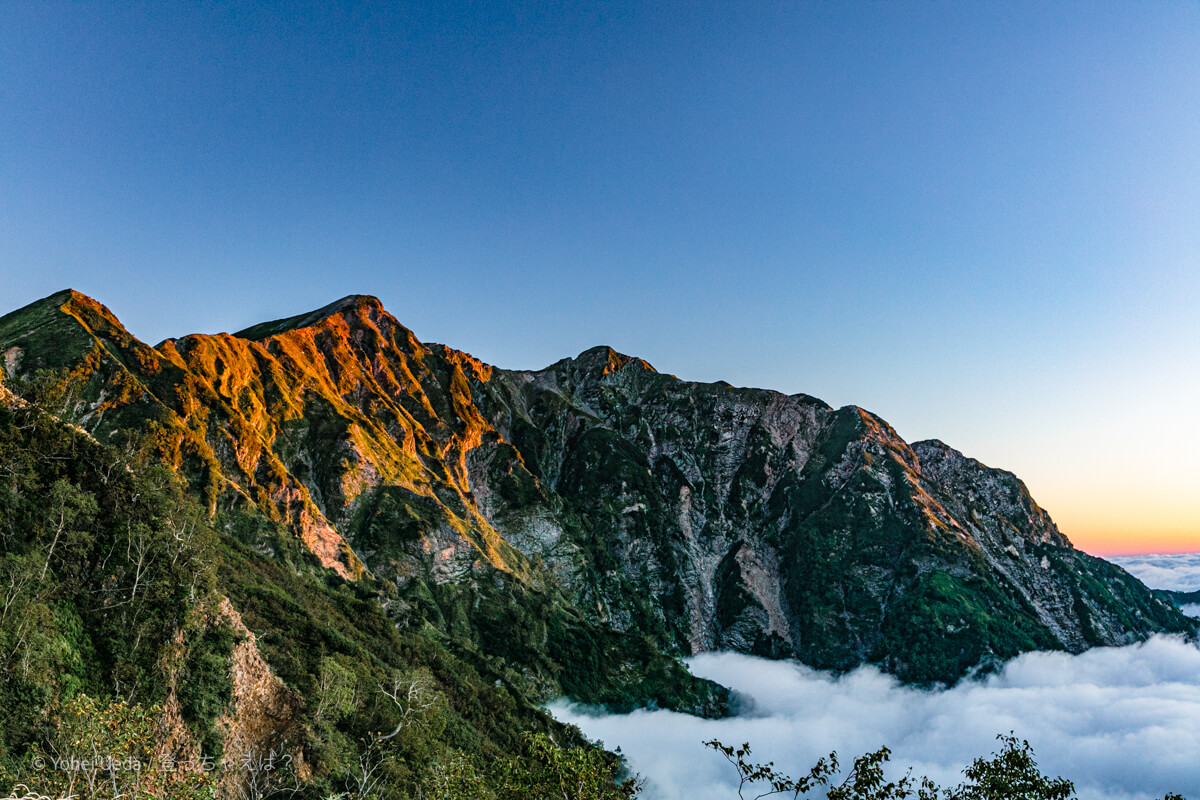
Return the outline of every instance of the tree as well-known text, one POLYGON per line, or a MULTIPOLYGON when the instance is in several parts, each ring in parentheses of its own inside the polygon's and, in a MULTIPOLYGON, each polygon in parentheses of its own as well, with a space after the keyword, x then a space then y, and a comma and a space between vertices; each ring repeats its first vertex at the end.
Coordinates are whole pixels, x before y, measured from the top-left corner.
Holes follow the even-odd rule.
POLYGON ((884 747, 855 759, 851 770, 840 784, 832 785, 833 779, 838 775, 839 765, 836 753, 820 759, 810 770, 808 775, 795 779, 774 769, 774 762, 756 763, 747 760, 752 751, 748 742, 735 749, 716 740, 705 742, 706 746, 722 754, 737 771, 739 776, 738 797, 742 800, 756 800, 773 795, 780 794, 793 798, 808 797, 810 791, 818 787, 829 787, 825 795, 828 800, 903 800, 914 797, 918 800, 937 800, 938 788, 926 778, 917 783, 908 774, 893 783, 885 779, 883 766, 890 758, 890 750, 884 747))
POLYGON ((98 511, 95 499, 89 494, 65 480, 59 479, 50 486, 45 498, 47 508, 47 535, 52 537, 38 581, 44 580, 55 551, 65 532, 72 538, 90 538, 86 531, 91 527, 91 523, 98 511))
POLYGON ((159 706, 145 707, 120 701, 105 703, 81 694, 67 702, 61 712, 57 735, 44 748, 37 748, 31 761, 34 771, 26 784, 57 798, 75 797, 81 800, 147 800, 169 796, 174 800, 212 800, 212 788, 207 775, 168 764, 166 759, 156 757, 156 736, 161 710, 159 706))
POLYGON ((628 800, 637 796, 641 786, 637 778, 617 781, 619 763, 599 749, 588 747, 561 748, 545 734, 525 734, 522 738, 527 752, 501 765, 499 797, 503 800, 628 800))
MULTIPOLYGON (((1010 734, 997 736, 1004 746, 989 758, 978 757, 964 771, 965 782, 953 790, 942 790, 926 777, 916 782, 909 773, 894 781, 885 780, 884 765, 890 758, 890 750, 885 747, 856 759, 849 773, 840 784, 831 785, 838 772, 838 760, 835 752, 819 760, 805 777, 796 780, 775 770, 773 762, 762 764, 751 762, 749 743, 735 749, 714 739, 704 744, 723 755, 735 768, 739 776, 738 797, 742 800, 755 800, 779 793, 794 798, 809 797, 812 789, 829 786, 825 796, 828 800, 967 800, 1072 800, 1075 796, 1073 783, 1063 778, 1051 778, 1039 772, 1030 744, 1010 734)), ((1164 800, 1183 800, 1177 795, 1168 795, 1164 800)))
POLYGON ((484 779, 470 758, 461 751, 454 751, 447 757, 438 759, 433 762, 421 783, 419 796, 426 800, 480 800, 489 796, 484 779))
POLYGON ((267 753, 249 753, 242 763, 236 786, 238 800, 267 800, 271 798, 290 798, 303 790, 304 785, 297 774, 291 756, 285 752, 279 753, 272 749, 267 753))
POLYGON ((830 776, 836 774, 838 767, 836 753, 821 759, 811 768, 809 775, 794 779, 774 769, 774 762, 754 763, 748 760, 752 750, 748 742, 736 748, 726 745, 715 739, 703 743, 708 747, 722 754, 738 773, 739 781, 737 792, 740 800, 755 800, 777 794, 784 794, 796 798, 807 793, 813 786, 826 785, 830 776), (757 784, 763 784, 762 791, 757 791, 757 784))
POLYGON ((380 742, 396 737, 407 726, 421 724, 428 713, 437 703, 439 699, 438 693, 433 688, 433 680, 425 672, 412 675, 394 674, 391 687, 380 685, 379 690, 394 706, 399 718, 395 727, 390 733, 377 737, 380 742))
POLYGON ((937 800, 940 789, 927 778, 916 781, 911 777, 911 770, 895 782, 886 781, 883 766, 890 758, 890 750, 885 746, 876 751, 856 758, 850 773, 840 785, 830 788, 826 800, 876 800, 914 798, 918 800, 937 800))
POLYGON ((1049 778, 1038 771, 1031 747, 1027 741, 1019 740, 1011 732, 1007 735, 1001 734, 996 737, 1003 743, 1000 753, 994 753, 991 759, 978 758, 963 771, 968 781, 952 793, 953 800, 1068 800, 1075 796, 1073 782, 1062 778, 1049 778))
POLYGON ((326 656, 321 658, 315 689, 316 707, 313 712, 313 724, 335 723, 339 721, 353 710, 357 704, 357 677, 354 672, 341 664, 334 658, 326 656))

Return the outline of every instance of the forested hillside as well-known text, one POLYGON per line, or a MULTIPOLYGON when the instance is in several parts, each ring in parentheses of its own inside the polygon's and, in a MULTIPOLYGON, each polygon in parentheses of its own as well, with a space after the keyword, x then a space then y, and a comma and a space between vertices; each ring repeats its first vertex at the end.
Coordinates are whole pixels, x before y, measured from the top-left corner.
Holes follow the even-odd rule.
POLYGON ((612 773, 613 761, 546 716, 537 704, 561 695, 620 711, 651 705, 719 717, 731 708, 726 689, 688 674, 680 656, 729 648, 843 671, 868 662, 922 686, 953 682, 1025 651, 1130 643, 1162 631, 1195 635, 1197 624, 1121 569, 1075 550, 1018 480, 935 441, 907 444, 883 420, 857 407, 833 409, 813 397, 681 381, 639 360, 599 347, 537 371, 504 371, 442 345, 423 344, 370 297, 352 296, 314 312, 229 334, 187 336, 150 346, 133 337, 107 308, 76 292, 62 292, 0 318, 0 532, 2 543, 0 778, 28 781, 33 757, 58 757, 84 741, 149 762, 191 765, 148 775, 156 791, 264 797, 275 791, 411 798, 454 776, 504 796, 541 765, 572 763, 595 776, 612 773))
MULTIPOLYGON (((567 748, 583 744, 577 732, 556 724, 535 706, 504 661, 481 651, 472 641, 445 634, 412 608, 398 616, 394 587, 371 580, 348 582, 322 567, 285 528, 230 510, 211 518, 167 468, 149 462, 144 439, 104 445, 35 406, 7 397, 0 407, 0 675, 0 785, 26 784, 43 792, 81 790, 90 774, 77 760, 95 752, 154 768, 141 774, 99 770, 117 783, 86 788, 80 797, 116 797, 136 782, 159 797, 267 797, 302 785, 305 798, 371 789, 371 798, 407 797, 461 772, 500 790, 507 771, 555 752, 549 738, 567 748), (273 542, 273 554, 266 557, 245 542, 273 542), (76 768, 53 768, 75 757, 76 768)), ((611 760, 591 748, 594 770, 610 770, 611 760)))

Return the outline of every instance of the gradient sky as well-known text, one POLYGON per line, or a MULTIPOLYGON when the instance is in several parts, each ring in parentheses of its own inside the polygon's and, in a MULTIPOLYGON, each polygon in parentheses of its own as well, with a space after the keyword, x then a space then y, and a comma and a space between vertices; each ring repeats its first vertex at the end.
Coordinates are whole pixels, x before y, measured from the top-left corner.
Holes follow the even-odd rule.
POLYGON ((936 436, 988 464, 1016 471, 1075 543, 1097 554, 1200 550, 1200 3, 643 3, 402 5, 74 4, 0 3, 0 312, 70 286, 106 302, 140 339, 231 329, 308 310, 350 293, 373 293, 423 340, 445 342, 503 367, 538 367, 603 342, 683 377, 809 393, 837 406, 854 402, 883 416, 909 441, 936 436))

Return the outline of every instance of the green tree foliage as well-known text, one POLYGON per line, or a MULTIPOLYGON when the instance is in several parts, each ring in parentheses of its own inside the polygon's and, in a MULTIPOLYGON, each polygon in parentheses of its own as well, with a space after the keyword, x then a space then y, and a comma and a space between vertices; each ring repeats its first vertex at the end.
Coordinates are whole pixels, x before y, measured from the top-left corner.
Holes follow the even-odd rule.
POLYGON ((352 669, 342 664, 337 658, 323 657, 320 662, 316 686, 316 706, 313 711, 313 719, 316 724, 335 723, 345 718, 357 705, 357 675, 352 669))
MULTIPOLYGON (((823 796, 829 800, 1072 800, 1076 796, 1073 782, 1060 777, 1050 778, 1038 770, 1031 745, 1011 734, 997 736, 1003 745, 989 757, 978 757, 964 771, 965 782, 954 788, 943 790, 927 778, 913 779, 911 771, 894 781, 886 780, 883 767, 890 760, 890 751, 886 746, 857 758, 846 776, 838 783, 839 763, 835 752, 819 760, 804 777, 795 779, 776 770, 773 762, 757 763, 750 760, 751 749, 748 743, 736 748, 712 739, 704 744, 722 755, 736 770, 739 780, 737 795, 740 800, 758 800, 774 795, 797 799, 823 796)), ((1163 800, 1185 800, 1180 795, 1169 793, 1163 800)))
POLYGON ((34 770, 26 785, 54 798, 72 797, 81 800, 147 800, 169 796, 173 800, 211 800, 213 793, 208 776, 198 772, 178 770, 156 758, 157 721, 161 713, 160 706, 145 707, 121 702, 104 703, 86 695, 79 695, 66 703, 57 717, 56 734, 43 746, 35 746, 31 761, 34 770))
POLYGON ((230 661, 235 642, 235 634, 228 624, 217 624, 198 629, 194 625, 187 632, 188 647, 177 685, 177 695, 182 715, 199 742, 203 753, 219 760, 223 753, 223 743, 213 724, 226 709, 232 698, 233 685, 230 676, 230 661))
POLYGON ((28 767, 24 760, 34 745, 51 742, 56 734, 54 711, 78 695, 119 700, 145 708, 165 700, 166 687, 161 660, 164 650, 181 629, 190 610, 214 588, 214 535, 202 510, 188 497, 170 470, 147 463, 140 443, 130 440, 118 446, 102 444, 33 405, 0 409, 0 676, 0 766, 12 774, 28 767))
POLYGON ((602 751, 591 747, 564 748, 557 745, 545 734, 527 734, 524 738, 525 752, 502 767, 498 796, 502 800, 627 800, 638 795, 639 785, 635 779, 617 780, 619 764, 602 751))
POLYGON ((737 791, 740 800, 755 800, 774 795, 793 798, 810 797, 813 790, 823 788, 827 800, 903 800, 914 797, 918 800, 936 800, 937 788, 926 779, 916 783, 909 774, 892 783, 885 779, 883 765, 890 759, 890 751, 885 747, 855 759, 850 771, 840 783, 833 783, 839 772, 839 763, 835 752, 821 759, 811 768, 808 774, 796 779, 774 769, 774 762, 756 763, 749 760, 751 749, 748 743, 736 748, 725 745, 717 740, 710 740, 704 745, 717 751, 736 769, 739 779, 737 791))
POLYGON ((1050 778, 1039 773, 1032 749, 1028 742, 1009 734, 997 737, 1004 744, 999 752, 989 759, 978 758, 963 772, 968 781, 953 794, 954 800, 1000 800, 1006 798, 1037 800, 1068 800, 1075 795, 1073 782, 1062 778, 1050 778))
POLYGON ((432 763, 420 785, 420 794, 427 800, 480 800, 494 796, 485 777, 470 758, 460 751, 454 751, 447 756, 432 763))

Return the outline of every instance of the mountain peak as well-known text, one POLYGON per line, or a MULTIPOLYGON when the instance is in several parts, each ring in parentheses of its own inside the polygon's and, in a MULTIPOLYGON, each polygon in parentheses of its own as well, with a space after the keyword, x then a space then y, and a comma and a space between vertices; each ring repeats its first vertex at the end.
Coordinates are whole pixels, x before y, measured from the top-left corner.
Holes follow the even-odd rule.
POLYGON ((256 340, 261 340, 289 331, 312 327, 328 319, 339 316, 358 315, 372 312, 387 313, 379 299, 371 295, 354 293, 313 311, 299 315, 258 324, 234 333, 235 337, 256 340))
POLYGON ((604 375, 620 371, 632 364, 650 372, 658 372, 653 366, 643 359, 623 354, 606 345, 600 345, 581 352, 574 360, 574 364, 588 372, 593 372, 604 375))
POLYGON ((50 311, 62 312, 77 318, 85 316, 95 321, 103 321, 103 326, 124 330, 123 326, 115 315, 103 304, 87 295, 73 289, 67 288, 30 303, 23 307, 3 316, 5 320, 19 318, 23 316, 35 316, 50 311))
POLYGON ((0 352, 4 358, 2 370, 10 378, 41 369, 55 370, 74 364, 94 347, 94 336, 123 343, 133 338, 117 318, 107 307, 88 296, 71 289, 64 289, 0 317, 0 352))

